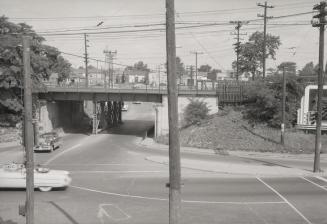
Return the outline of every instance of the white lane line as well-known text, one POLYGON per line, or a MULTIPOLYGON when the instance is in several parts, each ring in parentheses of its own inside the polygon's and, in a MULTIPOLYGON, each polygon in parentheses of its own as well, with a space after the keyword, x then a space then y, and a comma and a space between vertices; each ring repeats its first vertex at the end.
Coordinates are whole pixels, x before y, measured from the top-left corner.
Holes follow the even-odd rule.
MULTIPOLYGON (((202 201, 186 200, 182 200, 182 202, 187 203, 207 204, 224 204, 239 205, 258 204, 284 204, 287 203, 283 201, 269 202, 250 202, 224 201, 202 201)), ((109 195, 124 197, 136 198, 141 199, 153 200, 164 201, 168 201, 168 199, 164 198, 149 197, 141 196, 136 195, 124 194, 109 192, 101 191, 93 189, 77 186, 69 186, 71 187, 82 190, 98 193, 109 195)))
POLYGON ((182 200, 182 202, 187 203, 207 204, 223 204, 240 205, 256 205, 273 204, 286 204, 286 202, 282 201, 259 202, 248 202, 226 201, 202 201, 186 200, 182 200))
POLYGON ((143 164, 135 164, 129 163, 131 164, 125 163, 126 164, 122 163, 113 163, 101 164, 103 163, 99 164, 84 164, 86 163, 80 164, 70 164, 72 163, 68 164, 60 164, 56 163, 56 166, 147 166, 143 164))
POLYGON ((64 154, 76 148, 81 146, 81 144, 77 144, 57 154, 45 162, 44 165, 48 165, 53 161, 64 154))
POLYGON ((324 186, 322 186, 304 177, 301 177, 301 178, 314 185, 324 190, 325 191, 327 191, 326 187, 325 189, 324 186))
POLYGON ((113 174, 120 173, 167 173, 167 171, 151 171, 142 170, 138 171, 68 171, 71 173, 77 173, 75 174, 82 173, 90 174, 95 173, 115 173, 113 174))
POLYGON ((283 200, 298 214, 306 221, 306 223, 310 224, 314 224, 304 216, 298 209, 283 196, 276 190, 264 181, 259 177, 257 177, 257 181, 258 180, 262 183, 268 188, 276 194, 283 200))
POLYGON ((71 187, 82 190, 98 193, 109 195, 124 197, 137 198, 142 199, 155 200, 162 201, 166 201, 169 199, 163 198, 149 197, 133 195, 124 194, 109 192, 101 191, 93 189, 83 187, 75 186, 71 185, 70 187, 71 187))

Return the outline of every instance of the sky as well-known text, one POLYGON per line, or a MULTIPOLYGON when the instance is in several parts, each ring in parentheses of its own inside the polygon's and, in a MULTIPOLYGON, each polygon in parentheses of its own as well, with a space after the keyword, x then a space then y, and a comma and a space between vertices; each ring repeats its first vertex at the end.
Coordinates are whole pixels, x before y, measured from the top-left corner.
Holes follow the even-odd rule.
MULTIPOLYGON (((46 38, 46 44, 56 47, 63 52, 83 56, 84 52, 84 33, 87 33, 89 57, 104 61, 104 50, 118 51, 114 61, 116 68, 142 61, 150 68, 156 70, 160 64, 164 64, 166 59, 165 36, 165 0, 45 0, 0 0, 0 14, 8 17, 11 22, 17 23, 24 22, 32 26, 34 30, 46 38), (100 26, 96 25, 103 22, 100 26)), ((241 27, 243 42, 247 41, 250 34, 256 31, 263 31, 263 23, 262 18, 258 18, 256 14, 263 14, 263 8, 258 6, 257 3, 265 3, 255 0, 175 0, 176 22, 176 27, 185 27, 176 29, 176 54, 186 66, 195 65, 195 55, 190 52, 198 51, 198 65, 208 64, 214 68, 224 70, 230 70, 232 62, 236 57, 233 46, 236 41, 231 33, 235 31, 235 25, 228 22, 239 20, 244 21, 255 20, 241 27)), ((311 26, 310 22, 314 14, 310 13, 315 4, 320 2, 316 0, 271 0, 266 3, 275 7, 268 9, 268 16, 275 17, 268 21, 267 32, 280 38, 282 44, 277 51, 276 60, 267 59, 267 68, 274 67, 285 61, 293 61, 297 63, 298 69, 302 69, 305 64, 312 61, 318 63, 318 51, 319 29, 311 26), (303 13, 309 13, 301 15, 281 18, 276 17, 303 13)), ((74 67, 83 66, 84 62, 82 58, 63 54, 63 55, 74 67)), ((104 63, 90 60, 92 65, 102 67, 104 63)))

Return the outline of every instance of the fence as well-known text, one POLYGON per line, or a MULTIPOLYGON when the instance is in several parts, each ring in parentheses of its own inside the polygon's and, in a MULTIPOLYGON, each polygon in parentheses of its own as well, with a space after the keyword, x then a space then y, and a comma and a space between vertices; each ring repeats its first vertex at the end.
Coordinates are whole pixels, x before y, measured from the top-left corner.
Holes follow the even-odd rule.
POLYGON ((244 89, 248 86, 249 86, 251 82, 245 81, 221 81, 217 83, 216 92, 217 90, 218 101, 220 105, 231 104, 233 105, 238 104, 243 104, 246 99, 246 98, 244 94, 244 89))

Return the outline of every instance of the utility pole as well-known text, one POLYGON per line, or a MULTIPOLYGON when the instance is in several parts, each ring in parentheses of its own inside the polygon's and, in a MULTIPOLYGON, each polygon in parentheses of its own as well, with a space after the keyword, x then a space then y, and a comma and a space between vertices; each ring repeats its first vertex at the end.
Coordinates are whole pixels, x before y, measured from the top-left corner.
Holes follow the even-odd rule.
POLYGON ((313 9, 314 10, 319 10, 319 14, 318 14, 312 17, 320 20, 316 22, 312 22, 313 27, 319 27, 319 34, 320 32, 319 39, 319 60, 318 83, 318 92, 317 109, 316 132, 315 144, 315 148, 314 165, 313 172, 319 172, 321 171, 320 167, 320 163, 321 141, 321 131, 322 109, 322 100, 323 90, 324 76, 323 78, 324 68, 324 36, 326 20, 325 17, 327 13, 325 10, 326 6, 326 2, 322 2, 318 5, 315 5, 313 9))
POLYGON ((258 3, 257 5, 264 8, 264 15, 258 14, 258 17, 263 17, 264 19, 264 32, 263 49, 263 57, 262 61, 263 65, 263 78, 265 78, 266 66, 266 31, 267 23, 267 19, 270 19, 274 17, 268 17, 267 14, 267 8, 274 8, 274 6, 270 6, 266 4, 268 3, 266 2, 263 4, 258 3))
POLYGON ((195 54, 195 63, 196 69, 195 67, 196 78, 195 82, 196 86, 196 94, 198 94, 198 80, 197 82, 198 78, 198 56, 199 54, 203 54, 203 52, 200 52, 195 51, 191 52, 191 54, 195 54))
POLYGON ((283 81, 282 86, 283 84, 282 90, 283 88, 282 103, 282 115, 281 132, 281 144, 284 145, 285 141, 284 143, 285 137, 285 111, 286 95, 286 81, 285 72, 285 68, 283 65, 283 81))
POLYGON ((235 21, 230 21, 230 23, 235 24, 236 24, 235 28, 237 32, 236 33, 234 32, 230 34, 232 35, 236 35, 236 38, 237 42, 233 45, 235 45, 235 49, 237 57, 236 66, 237 70, 236 68, 236 79, 238 82, 239 76, 239 61, 240 45, 240 35, 247 35, 247 33, 240 33, 240 30, 243 24, 247 23, 249 22, 235 21))
POLYGON ((179 224, 180 220, 181 206, 181 176, 180 153, 179 131, 178 124, 178 101, 177 86, 176 79, 177 81, 176 64, 176 57, 175 22, 175 13, 174 0, 166 0, 166 43, 167 65, 168 99, 168 106, 169 128, 169 185, 169 224, 179 224))
MULTIPOLYGON (((113 88, 114 81, 113 78, 113 65, 114 55, 115 57, 117 53, 116 49, 115 51, 110 51, 107 49, 102 52, 105 54, 105 61, 107 65, 108 63, 108 67, 109 83, 109 87, 113 88)), ((106 82, 106 75, 105 77, 105 84, 106 82)))
POLYGON ((160 92, 160 85, 161 81, 160 76, 161 70, 160 72, 161 66, 162 65, 158 65, 158 84, 159 94, 160 92))
POLYGON ((84 40, 85 54, 85 58, 84 56, 85 62, 85 78, 86 84, 85 82, 85 87, 88 87, 89 80, 88 77, 88 56, 87 49, 89 46, 87 44, 88 40, 87 39, 87 35, 88 34, 84 33, 84 40))
POLYGON ((26 171, 26 202, 25 206, 26 218, 26 224, 34 224, 34 169, 33 146, 33 139, 32 108, 32 83, 31 78, 30 55, 30 47, 31 37, 27 36, 23 36, 22 40, 23 42, 23 53, 24 75, 24 137, 25 141, 24 141, 26 161, 25 163, 26 171))

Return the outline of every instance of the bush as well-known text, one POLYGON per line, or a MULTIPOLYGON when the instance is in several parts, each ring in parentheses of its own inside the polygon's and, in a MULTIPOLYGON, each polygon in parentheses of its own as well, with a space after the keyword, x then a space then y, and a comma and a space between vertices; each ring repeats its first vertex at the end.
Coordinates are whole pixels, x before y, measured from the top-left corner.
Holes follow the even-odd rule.
POLYGON ((206 102, 196 99, 190 99, 189 98, 190 102, 186 107, 184 111, 184 125, 182 126, 186 127, 195 124, 197 124, 202 120, 208 117, 209 109, 206 102))
MULTIPOLYGON (((255 81, 252 85, 248 86, 245 92, 245 97, 249 100, 245 106, 244 117, 253 123, 265 123, 272 127, 279 127, 281 123, 282 105, 282 75, 273 75, 266 78, 255 81)), ((285 122, 287 126, 292 126, 296 124, 297 114, 297 110, 300 106, 300 100, 303 94, 304 86, 298 82, 298 78, 294 75, 287 75, 286 81, 286 101, 285 116, 286 120, 285 122)))

